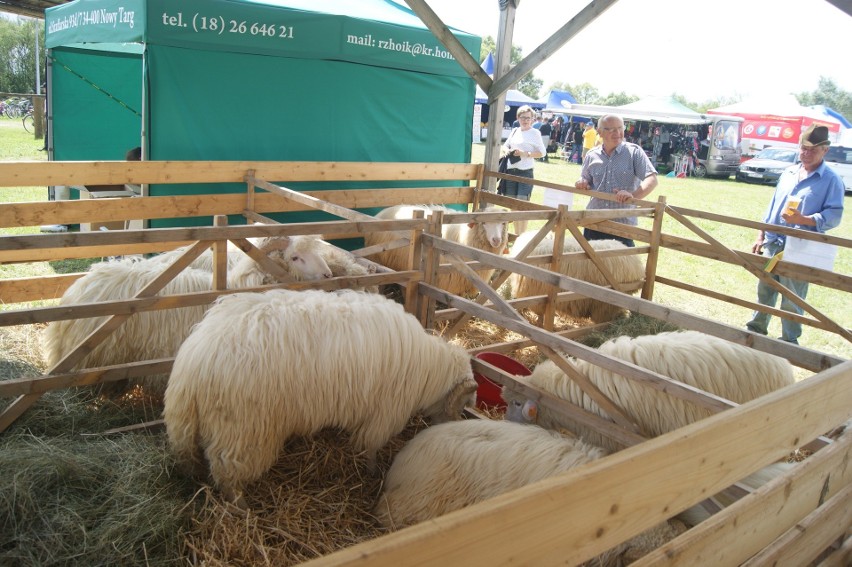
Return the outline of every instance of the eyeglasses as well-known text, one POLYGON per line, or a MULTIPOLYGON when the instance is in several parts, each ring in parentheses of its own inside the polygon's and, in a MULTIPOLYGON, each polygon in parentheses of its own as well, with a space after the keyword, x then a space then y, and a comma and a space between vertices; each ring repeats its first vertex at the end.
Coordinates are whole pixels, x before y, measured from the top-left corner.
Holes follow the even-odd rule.
POLYGON ((519 117, 519 120, 532 120, 532 117, 530 116, 523 116, 519 117))
POLYGON ((625 131, 623 127, 603 127, 602 126, 601 131, 607 133, 613 133, 621 131, 625 131))
POLYGON ((800 147, 800 153, 804 154, 807 153, 815 153, 823 147, 821 146, 816 146, 812 147, 800 147))

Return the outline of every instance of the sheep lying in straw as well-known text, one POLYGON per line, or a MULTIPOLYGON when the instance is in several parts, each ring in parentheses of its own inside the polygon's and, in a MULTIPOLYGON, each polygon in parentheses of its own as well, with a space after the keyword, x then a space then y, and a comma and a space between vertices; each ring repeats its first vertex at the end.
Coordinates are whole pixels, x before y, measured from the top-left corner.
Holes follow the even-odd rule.
MULTIPOLYGON (((605 322, 616 318, 625 312, 624 308, 591 299, 585 298, 560 304, 558 312, 564 315, 577 318, 588 317, 595 322, 605 322)), ((637 255, 601 257, 601 259, 618 283, 629 283, 643 281, 645 275, 642 263, 637 255)), ((609 286, 608 282, 601 272, 589 258, 562 259, 561 273, 570 277, 601 286, 609 286)), ((527 297, 547 294, 552 287, 535 279, 513 273, 503 291, 505 295, 515 298, 527 297)), ((588 242, 594 250, 600 251, 628 249, 625 245, 615 240, 598 240, 588 242)), ((553 254, 553 236, 548 236, 543 239, 530 254, 530 256, 553 254)), ((510 253, 513 258, 536 234, 533 230, 522 234, 516 240, 510 253)), ((579 244, 571 238, 565 238, 562 252, 569 253, 583 251, 579 244)), ((532 309, 539 313, 543 311, 542 306, 532 309)))
MULTIPOLYGON (((374 513, 385 527, 397 529, 428 520, 575 468, 605 456, 605 451, 575 439, 534 426, 484 419, 470 419, 431 427, 417 434, 396 456, 385 478, 383 490, 374 513)), ((597 557, 590 565, 618 565, 627 558, 634 560, 677 535, 684 527, 665 522, 597 557)))
MULTIPOLYGON (((105 366, 174 356, 194 324, 200 321, 208 305, 140 312, 127 319, 75 367, 80 368, 105 366)), ((163 271, 163 262, 128 260, 93 264, 91 271, 70 286, 60 300, 60 305, 74 305, 132 298, 163 271)), ((268 244, 276 251, 283 247, 280 263, 295 279, 311 280, 331 276, 329 268, 321 256, 316 253, 317 239, 313 237, 293 237, 284 244, 277 242, 268 244)), ((48 364, 52 368, 107 319, 101 317, 51 322, 43 333, 43 344, 48 364)), ((274 283, 274 279, 261 269, 250 257, 240 254, 240 258, 228 275, 228 287, 233 288, 249 288, 274 283)), ((187 267, 161 290, 158 295, 170 295, 212 290, 212 277, 211 272, 187 267)), ((164 387, 162 379, 149 378, 137 381, 150 391, 162 393, 164 387)), ((127 383, 114 383, 101 389, 104 393, 117 394, 126 387, 127 383)))
MULTIPOLYGON (((318 254, 328 267, 330 277, 353 277, 369 275, 371 270, 358 262, 352 254, 334 246, 314 236, 297 236, 297 237, 269 237, 249 240, 263 250, 268 250, 269 257, 279 261, 287 266, 298 266, 300 262, 308 262, 318 254), (279 246, 281 242, 287 242, 292 238, 294 245, 287 247, 279 246)), ((207 271, 213 271, 213 252, 208 249, 191 263, 191 267, 207 271)), ((227 255, 228 269, 233 269, 244 256, 243 252, 229 240, 227 255)), ((149 260, 170 263, 186 251, 187 246, 159 255, 149 260)), ((309 273, 315 270, 307 266, 298 272, 293 273, 294 279, 310 279, 302 277, 300 272, 309 273)), ((378 293, 378 286, 370 286, 363 291, 378 293)))
MULTIPOLYGON (((634 338, 620 337, 600 345, 599 352, 620 359, 737 403, 743 403, 794 383, 792 367, 787 360, 718 338, 694 331, 662 333, 634 338)), ((572 365, 628 414, 648 436, 657 436, 712 415, 710 410, 626 378, 583 360, 578 360, 572 365)), ((552 413, 546 408, 504 387, 501 394, 507 403, 507 418, 515 421, 536 423, 545 428, 570 430, 588 442, 611 451, 619 450, 619 445, 592 429, 586 428, 552 413)), ((606 413, 550 360, 538 365, 524 381, 596 414, 606 417, 606 413)))
POLYGON ((245 293, 221 298, 200 322, 178 351, 165 395, 164 418, 170 443, 178 461, 198 471, 205 457, 214 482, 228 498, 238 499, 244 486, 259 478, 274 464, 285 441, 292 435, 309 435, 329 426, 351 431, 354 445, 365 452, 369 466, 375 467, 376 452, 418 412, 437 419, 458 418, 464 406, 474 401, 476 386, 467 351, 425 332, 417 320, 398 304, 382 296, 346 290, 339 292, 273 290, 266 293, 245 293))
MULTIPOLYGON (((604 343, 599 349, 603 353, 653 371, 737 403, 744 403, 794 383, 792 367, 787 360, 718 338, 693 331, 662 333, 634 338, 622 337, 604 343)), ((712 411, 636 382, 582 360, 577 360, 574 366, 633 419, 647 436, 655 437, 710 416, 712 411)), ((501 395, 507 403, 507 419, 518 422, 532 422, 549 429, 568 430, 590 443, 612 452, 621 449, 618 444, 594 430, 557 415, 533 401, 504 387, 501 395)), ((524 378, 525 383, 535 386, 598 415, 606 417, 606 413, 551 361, 546 361, 535 368, 531 376, 524 378)), ((740 481, 746 488, 756 489, 793 466, 786 463, 775 463, 757 471, 740 481)), ((691 526, 707 518, 707 514, 702 507, 696 506, 678 516, 691 526)), ((722 492, 713 498, 722 507, 730 505, 737 498, 722 492)))
MULTIPOLYGON (((503 254, 508 241, 508 223, 504 221, 487 222, 443 224, 441 237, 474 248, 496 254, 503 254)), ((398 205, 382 210, 375 217, 379 219, 392 220, 411 219, 414 211, 423 211, 427 217, 434 211, 440 210, 447 214, 460 212, 440 205, 398 205)), ((478 293, 477 288, 462 274, 453 272, 439 275, 438 286, 456 295, 474 295, 478 293)), ((395 270, 408 270, 409 247, 401 247, 374 255, 373 260, 395 270)), ((370 246, 410 237, 410 231, 389 231, 387 232, 372 232, 365 235, 365 245, 370 246)), ((476 272, 487 282, 491 277, 493 270, 482 270, 476 272)), ((497 207, 488 207, 480 212, 499 212, 497 207)))

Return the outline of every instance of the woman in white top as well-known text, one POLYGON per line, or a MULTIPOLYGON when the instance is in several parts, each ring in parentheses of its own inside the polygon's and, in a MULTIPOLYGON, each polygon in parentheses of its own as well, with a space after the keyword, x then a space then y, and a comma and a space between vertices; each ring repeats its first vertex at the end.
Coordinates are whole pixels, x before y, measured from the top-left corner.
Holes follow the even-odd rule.
MULTIPOLYGON (((539 131, 532 127, 534 116, 534 110, 529 106, 525 105, 518 108, 517 115, 520 126, 514 129, 502 147, 503 153, 510 156, 507 174, 534 179, 533 170, 536 158, 544 157, 546 150, 539 131)), ((505 180, 503 194, 508 197, 529 201, 533 186, 531 184, 515 181, 505 180)), ((526 228, 527 221, 515 221, 514 223, 517 234, 521 234, 526 228)))

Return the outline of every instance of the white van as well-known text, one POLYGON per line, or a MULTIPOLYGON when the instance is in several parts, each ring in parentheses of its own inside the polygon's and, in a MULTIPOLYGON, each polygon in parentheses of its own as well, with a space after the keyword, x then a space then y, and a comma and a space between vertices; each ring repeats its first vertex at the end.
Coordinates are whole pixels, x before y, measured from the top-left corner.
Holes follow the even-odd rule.
POLYGON ((852 147, 836 146, 831 146, 825 156, 825 160, 826 164, 837 172, 843 180, 845 187, 846 193, 852 193, 852 147))

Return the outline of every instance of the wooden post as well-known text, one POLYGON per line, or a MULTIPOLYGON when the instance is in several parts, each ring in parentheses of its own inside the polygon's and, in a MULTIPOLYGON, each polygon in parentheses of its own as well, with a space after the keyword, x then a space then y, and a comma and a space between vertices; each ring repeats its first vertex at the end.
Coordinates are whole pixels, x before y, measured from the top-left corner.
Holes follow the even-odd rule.
POLYGON ((659 251, 662 234, 662 223, 664 218, 666 205, 666 197, 661 195, 655 208, 654 218, 650 242, 650 250, 647 256, 646 262, 645 281, 641 293, 641 298, 651 301, 653 296, 655 281, 656 270, 659 257, 659 251))
MULTIPOLYGON (((217 240, 212 244, 213 254, 213 290, 223 290, 228 288, 227 275, 228 269, 227 246, 227 241, 217 240)), ((214 226, 220 227, 224 227, 228 225, 227 215, 214 215, 214 226)))

